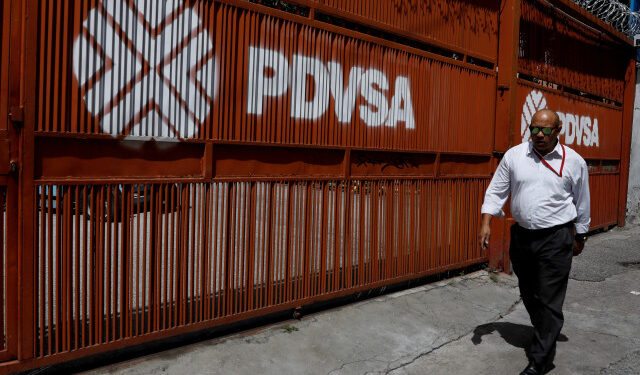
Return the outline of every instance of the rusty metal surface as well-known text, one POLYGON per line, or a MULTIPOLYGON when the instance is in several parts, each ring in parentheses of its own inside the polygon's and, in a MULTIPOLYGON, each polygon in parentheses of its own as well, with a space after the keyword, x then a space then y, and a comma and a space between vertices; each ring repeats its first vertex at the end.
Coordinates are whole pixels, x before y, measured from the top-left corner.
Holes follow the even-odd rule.
MULTIPOLYGON (((591 229, 601 228, 609 226, 617 223, 618 191, 614 187, 619 186, 620 177, 618 168, 618 172, 601 173, 595 172, 591 172, 589 181, 591 197, 591 229)), ((613 170, 615 171, 617 167, 617 163, 604 163, 604 167, 598 167, 609 171, 613 170)))
POLYGON ((10 31, 11 24, 9 16, 10 16, 10 1, 3 1, 0 5, 0 19, 2 20, 2 24, 0 27, 0 98, 2 98, 0 101, 0 132, 7 132, 8 112, 8 77, 9 71, 8 67, 9 53, 10 31))
POLYGON ((477 215, 467 215, 479 210, 480 198, 488 179, 464 179, 434 180, 323 181, 202 183, 59 185, 45 184, 37 186, 38 254, 37 354, 45 356, 205 321, 223 321, 230 316, 374 284, 451 265, 485 260, 486 256, 474 244, 479 221, 477 215))
POLYGON ((517 77, 519 44, 520 10, 521 0, 505 0, 501 2, 502 14, 500 24, 500 31, 497 72, 496 110, 495 111, 495 125, 493 151, 506 152, 509 148, 511 144, 511 138, 513 126, 517 117, 516 109, 517 85, 517 77))
MULTIPOLYGON (((7 221, 6 208, 6 187, 2 186, 0 188, 0 208, 2 208, 2 212, 0 214, 0 280, 6 280, 7 276, 7 255, 6 240, 7 236, 6 225, 7 221)), ((3 338, 0 338, 0 358, 6 358, 5 352, 7 351, 7 328, 6 330, 7 317, 6 313, 8 309, 6 302, 6 290, 3 286, 0 290, 0 334, 3 338)))
POLYGON ((78 2, 75 9, 69 9, 69 2, 43 2, 38 85, 39 109, 37 131, 88 134, 106 134, 118 138, 148 137, 314 145, 405 150, 490 153, 491 149, 495 84, 495 74, 489 70, 444 58, 436 59, 380 46, 350 37, 215 2, 198 2, 191 9, 184 4, 173 12, 175 19, 171 25, 160 24, 156 30, 140 22, 134 25, 127 20, 144 15, 129 8, 126 12, 116 6, 78 2), (457 134, 465 134, 476 142, 464 142, 457 134), (72 39, 73 44, 58 46, 56 42, 72 39), (66 22, 55 22, 61 14, 66 22))
POLYGON ((615 223, 621 208, 621 186, 626 183, 628 117, 633 101, 630 76, 616 70, 630 66, 627 51, 605 30, 608 47, 593 41, 590 29, 558 16, 540 3, 521 2, 470 0, 448 2, 376 1, 365 8, 360 1, 292 0, 310 11, 294 14, 241 0, 167 2, 111 0, 57 1, 49 0, 3 1, 1 34, 0 99, 0 164, 15 161, 16 170, 0 165, 0 191, 6 207, 2 236, 8 233, 2 268, 7 281, 3 290, 5 343, 0 348, 0 373, 49 364, 278 311, 485 261, 508 270, 508 219, 495 221, 490 253, 481 252, 475 243, 483 194, 504 148, 522 141, 521 121, 528 98, 540 95, 572 125, 573 145, 589 162, 593 212, 592 229, 615 223), (13 124, 6 119, 12 107, 24 109, 13 124), (543 36, 552 48, 541 53, 538 36, 543 36), (553 82, 548 88, 516 77, 553 82), (506 49, 498 55, 498 38, 506 49), (571 43, 581 47, 576 55, 571 43))
POLYGON ((602 38, 601 32, 576 22, 539 1, 531 0, 522 0, 521 6, 519 71, 523 73, 576 90, 583 91, 604 98, 622 103, 627 62, 631 57, 628 50, 619 44, 602 38))
POLYGON ((633 120, 635 108, 636 78, 636 63, 634 58, 628 62, 625 74, 625 82, 622 125, 622 137, 620 149, 620 175, 618 209, 618 215, 617 224, 621 226, 625 225, 628 183, 630 167, 630 156, 633 120))
POLYGON ((465 54, 469 53, 473 56, 492 62, 497 61, 497 55, 499 2, 488 0, 468 0, 456 2, 442 1, 391 1, 379 0, 366 2, 350 0, 316 0, 300 1, 293 1, 310 7, 318 13, 324 13, 372 26, 427 42, 465 54))

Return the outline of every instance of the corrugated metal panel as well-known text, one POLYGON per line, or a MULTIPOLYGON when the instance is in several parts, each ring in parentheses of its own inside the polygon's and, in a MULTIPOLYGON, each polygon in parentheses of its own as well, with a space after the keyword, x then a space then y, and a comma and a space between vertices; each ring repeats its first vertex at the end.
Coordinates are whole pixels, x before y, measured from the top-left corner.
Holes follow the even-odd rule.
MULTIPOLYGON (((488 0, 475 0, 454 2, 448 1, 393 1, 377 0, 364 2, 351 0, 317 0, 306 2, 313 6, 313 2, 341 11, 334 14, 380 27, 385 30, 397 30, 406 32, 411 36, 427 41, 433 41, 438 45, 464 51, 493 62, 497 59, 498 24, 499 2, 488 0)), ((326 7, 319 10, 324 11, 326 7)))
POLYGON ((2 21, 0 28, 0 131, 7 131, 8 111, 8 75, 9 69, 8 65, 9 57, 10 28, 11 24, 9 16, 10 16, 10 1, 3 1, 0 5, 0 18, 2 21))
POLYGON ((7 312, 8 308, 7 303, 7 289, 13 287, 13 286, 10 280, 7 284, 7 278, 10 277, 7 271, 7 265, 11 260, 11 258, 7 256, 7 245, 6 247, 7 229, 6 200, 6 186, 0 186, 0 207, 2 211, 0 213, 0 280, 4 280, 0 286, 0 335, 3 335, 0 339, 0 352, 6 350, 8 346, 7 338, 8 340, 7 324, 12 323, 7 321, 7 312))
POLYGON ((623 92, 627 62, 630 57, 624 49, 600 36, 600 32, 575 21, 554 11, 554 9, 537 0, 522 0, 521 7, 519 72, 567 87, 619 102, 623 101, 623 92))
POLYGON ((590 173, 590 177, 589 181, 591 197, 591 228, 601 228, 616 224, 617 220, 618 202, 618 188, 620 176, 619 175, 619 168, 611 168, 614 166, 609 166, 610 170, 612 169, 618 172, 600 173, 596 172, 590 173))
MULTIPOLYGON (((491 149, 495 84, 495 73, 461 63, 412 54, 231 6, 200 2, 189 8, 183 5, 172 12, 176 20, 153 31, 140 22, 135 25, 130 21, 143 15, 139 9, 78 2, 73 10, 67 2, 42 2, 42 15, 38 131, 90 134, 108 134, 115 137, 172 137, 253 142, 432 151, 489 153, 491 149), (459 134, 473 138, 476 142, 466 142, 459 134), (59 14, 66 22, 57 22, 59 14)), ((151 22, 159 22, 159 17, 151 18, 151 22)))

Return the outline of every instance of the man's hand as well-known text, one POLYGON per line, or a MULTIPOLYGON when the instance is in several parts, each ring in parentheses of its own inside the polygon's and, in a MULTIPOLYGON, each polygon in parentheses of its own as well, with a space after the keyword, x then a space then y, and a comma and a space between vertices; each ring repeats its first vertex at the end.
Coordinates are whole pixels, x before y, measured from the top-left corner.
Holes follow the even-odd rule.
POLYGON ((585 243, 583 242, 579 242, 574 240, 573 247, 573 256, 577 256, 580 255, 584 248, 585 243))
POLYGON ((480 246, 483 250, 488 248, 490 236, 490 226, 488 225, 482 225, 478 237, 480 246))
POLYGON ((490 227, 490 222, 493 217, 489 214, 482 214, 482 221, 480 231, 478 237, 479 243, 482 250, 487 249, 489 244, 491 230, 490 227))

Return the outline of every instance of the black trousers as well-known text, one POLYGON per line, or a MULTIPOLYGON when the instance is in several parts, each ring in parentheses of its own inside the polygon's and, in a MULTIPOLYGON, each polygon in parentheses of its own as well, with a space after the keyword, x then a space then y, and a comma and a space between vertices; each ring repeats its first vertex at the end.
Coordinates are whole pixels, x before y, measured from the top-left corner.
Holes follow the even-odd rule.
POLYGON ((514 271, 518 278, 520 292, 534 328, 534 335, 529 352, 529 359, 540 365, 549 364, 553 361, 555 354, 556 341, 560 333, 564 320, 562 308, 564 302, 573 254, 572 250, 574 238, 572 222, 559 226, 537 230, 528 230, 516 224, 511 227, 510 255, 514 271))

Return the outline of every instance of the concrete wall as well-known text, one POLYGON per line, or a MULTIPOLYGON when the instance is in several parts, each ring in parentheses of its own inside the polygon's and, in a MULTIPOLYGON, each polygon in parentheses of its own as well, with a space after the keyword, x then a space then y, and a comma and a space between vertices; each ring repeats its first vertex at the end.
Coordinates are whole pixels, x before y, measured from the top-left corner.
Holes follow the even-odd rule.
POLYGON ((640 75, 640 70, 636 76, 636 88, 634 108, 630 162, 630 168, 627 201, 627 210, 626 212, 627 222, 633 224, 640 224, 640 75))

